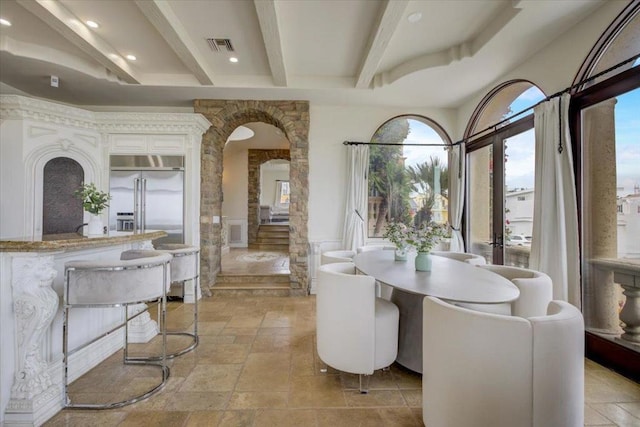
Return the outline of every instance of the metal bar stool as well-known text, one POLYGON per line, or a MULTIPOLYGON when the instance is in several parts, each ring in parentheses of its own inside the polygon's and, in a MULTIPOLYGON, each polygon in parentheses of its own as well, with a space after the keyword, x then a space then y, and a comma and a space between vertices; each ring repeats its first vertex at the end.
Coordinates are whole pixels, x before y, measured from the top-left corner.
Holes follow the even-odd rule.
MULTIPOLYGON (((193 327, 193 331, 167 331, 166 335, 178 335, 191 337, 191 343, 183 348, 174 352, 167 354, 167 358, 171 359, 186 353, 196 348, 199 342, 198 331, 198 301, 199 279, 199 248, 183 244, 162 244, 157 246, 156 251, 172 255, 171 266, 171 286, 181 286, 181 292, 183 300, 185 296, 185 286, 187 281, 193 280, 194 288, 194 306, 193 327)), ((138 251, 127 251, 122 253, 122 257, 127 257, 129 253, 134 253, 138 251)), ((158 360, 158 357, 152 357, 148 360, 158 360)))
POLYGON ((149 397, 162 389, 168 380, 170 372, 166 362, 166 332, 163 326, 166 315, 166 294, 170 287, 170 263, 172 259, 170 254, 153 251, 137 251, 136 256, 126 260, 104 261, 70 261, 65 264, 65 276, 63 318, 63 407, 90 409, 111 409, 134 403, 149 397), (70 401, 68 394, 68 369, 69 357, 86 346, 124 327, 125 328, 123 364, 141 364, 157 366, 162 372, 161 380, 148 390, 132 398, 116 402, 103 404, 75 404, 70 401), (157 363, 145 359, 128 357, 128 321, 146 311, 146 309, 129 318, 128 309, 129 305, 158 301, 161 320, 162 351, 157 363), (73 349, 69 349, 69 316, 71 308, 104 308, 107 307, 124 307, 124 321, 105 333, 73 349))

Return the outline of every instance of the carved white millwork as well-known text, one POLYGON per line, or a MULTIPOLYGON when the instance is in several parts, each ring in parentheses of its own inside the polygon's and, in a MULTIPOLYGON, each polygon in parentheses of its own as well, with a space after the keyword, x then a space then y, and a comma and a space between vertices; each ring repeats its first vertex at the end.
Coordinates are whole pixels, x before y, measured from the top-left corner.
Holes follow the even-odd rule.
POLYGON ((15 376, 11 391, 11 399, 32 399, 52 386, 52 382, 47 370, 47 364, 42 355, 43 338, 49 327, 56 313, 59 302, 58 296, 52 288, 53 280, 56 276, 53 255, 16 257, 12 261, 12 288, 17 338, 17 352, 15 376))
MULTIPOLYGON (((129 321, 128 332, 128 339, 130 343, 145 343, 149 341, 158 334, 159 330, 157 322, 151 319, 149 312, 144 312, 134 319, 129 321)), ((137 304, 127 307, 129 317, 131 317, 147 308, 147 304, 137 304)))
POLYGON ((200 136, 210 128, 211 124, 202 114, 188 113, 148 113, 94 112, 47 101, 16 95, 0 95, 0 117, 2 121, 9 119, 25 119, 77 128, 90 129, 108 133, 172 133, 193 134, 200 136))
MULTIPOLYGON (((132 343, 145 343, 149 341, 158 334, 159 328, 157 322, 152 320, 149 313, 145 312, 129 322, 128 331, 128 340, 132 343)), ((154 250, 151 240, 143 240, 145 241, 137 242, 132 244, 132 249, 141 250, 154 250)), ((147 304, 139 304, 127 307, 129 318, 139 313, 147 308, 147 304)))

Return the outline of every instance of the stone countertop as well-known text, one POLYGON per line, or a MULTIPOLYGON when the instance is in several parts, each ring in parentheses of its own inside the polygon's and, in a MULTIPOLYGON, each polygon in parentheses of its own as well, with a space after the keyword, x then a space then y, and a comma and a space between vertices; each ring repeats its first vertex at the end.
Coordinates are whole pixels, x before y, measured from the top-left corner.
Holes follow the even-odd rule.
POLYGON ((108 235, 87 237, 72 233, 60 234, 43 236, 42 240, 35 240, 28 238, 14 238, 0 239, 0 252, 50 252, 64 250, 72 250, 108 246, 122 243, 157 239, 167 236, 167 233, 163 231, 148 231, 143 233, 121 232, 113 232, 108 235))

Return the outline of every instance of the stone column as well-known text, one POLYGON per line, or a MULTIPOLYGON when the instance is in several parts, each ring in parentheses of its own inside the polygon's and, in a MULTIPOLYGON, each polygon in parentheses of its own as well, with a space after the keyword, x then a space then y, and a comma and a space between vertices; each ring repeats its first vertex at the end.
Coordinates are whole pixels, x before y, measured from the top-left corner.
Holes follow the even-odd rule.
POLYGON ((15 371, 10 400, 5 411, 5 424, 38 425, 58 411, 62 404, 60 389, 50 377, 48 364, 44 357, 43 338, 50 327, 59 305, 59 297, 52 287, 53 281, 57 274, 54 268, 54 254, 18 254, 12 258, 12 276, 11 280, 15 326, 16 349, 15 354, 15 371))
POLYGON ((583 111, 582 121, 583 143, 583 174, 584 180, 583 203, 583 227, 584 231, 583 252, 584 262, 583 281, 583 309, 586 328, 591 331, 604 334, 619 335, 621 331, 618 314, 621 291, 619 286, 614 283, 613 270, 603 269, 593 265, 590 261, 600 259, 617 259, 617 214, 616 191, 615 113, 616 98, 598 104, 583 111))

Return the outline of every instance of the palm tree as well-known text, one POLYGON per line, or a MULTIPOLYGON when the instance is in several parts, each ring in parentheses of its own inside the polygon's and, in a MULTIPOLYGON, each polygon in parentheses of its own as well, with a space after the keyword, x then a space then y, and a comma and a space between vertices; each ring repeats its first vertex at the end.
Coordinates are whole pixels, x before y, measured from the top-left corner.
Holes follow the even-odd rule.
POLYGON ((414 166, 407 166, 407 172, 410 180, 416 191, 424 197, 424 203, 421 209, 417 213, 414 220, 416 226, 426 221, 430 221, 432 217, 432 209, 435 202, 436 180, 436 170, 439 169, 439 192, 441 196, 447 197, 448 193, 449 180, 448 167, 442 163, 439 157, 431 157, 428 161, 414 166))

